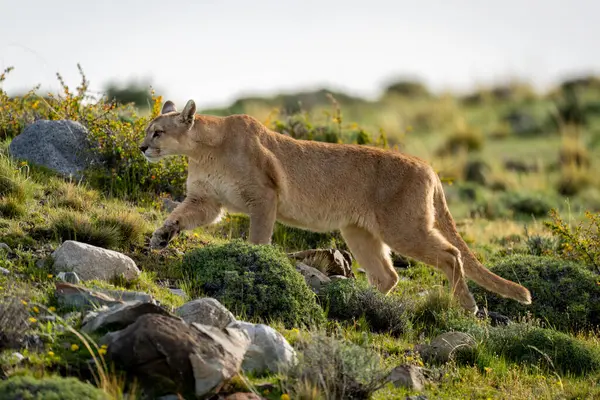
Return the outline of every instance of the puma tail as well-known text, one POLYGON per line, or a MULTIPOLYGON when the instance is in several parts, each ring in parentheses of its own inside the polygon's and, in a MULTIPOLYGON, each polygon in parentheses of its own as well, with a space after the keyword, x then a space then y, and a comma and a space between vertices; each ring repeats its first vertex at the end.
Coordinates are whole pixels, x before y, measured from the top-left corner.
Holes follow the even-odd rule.
POLYGON ((516 283, 498 276, 482 265, 473 254, 458 232, 454 221, 447 206, 441 182, 438 177, 438 185, 435 190, 434 195, 434 204, 436 212, 436 221, 440 230, 446 238, 449 241, 460 250, 462 258, 464 271, 467 278, 471 279, 481 286, 504 297, 513 299, 523 304, 531 304, 531 295, 528 289, 516 283))

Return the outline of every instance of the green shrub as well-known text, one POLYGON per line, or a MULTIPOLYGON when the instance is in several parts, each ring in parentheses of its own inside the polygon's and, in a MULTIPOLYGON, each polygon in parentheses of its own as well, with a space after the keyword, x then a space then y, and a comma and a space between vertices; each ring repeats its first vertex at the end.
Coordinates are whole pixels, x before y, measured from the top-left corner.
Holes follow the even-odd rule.
POLYGON ((586 212, 584 221, 574 227, 564 222, 555 209, 550 212, 551 221, 545 221, 544 223, 550 230, 559 242, 559 246, 558 255, 565 259, 578 261, 590 266, 595 272, 600 272, 600 213, 596 213, 586 212))
POLYGON ((518 282, 530 290, 532 297, 532 305, 523 305, 512 300, 501 297, 478 286, 471 284, 472 291, 478 303, 486 306, 489 310, 497 312, 514 319, 524 316, 529 313, 535 318, 540 319, 542 323, 559 330, 569 331, 596 327, 600 325, 600 285, 597 284, 599 277, 587 269, 585 265, 578 264, 574 262, 543 256, 512 255, 501 260, 489 268, 494 272, 504 278, 518 282))
POLYGON ((321 296, 322 305, 327 311, 328 318, 340 321, 350 321, 364 318, 373 332, 388 333, 395 336, 411 332, 411 323, 408 314, 410 307, 407 300, 393 294, 386 296, 365 281, 347 279, 334 281, 323 288, 321 296))
POLYGON ((384 386, 388 373, 384 367, 378 354, 371 350, 344 340, 340 340, 318 333, 310 334, 310 340, 301 339, 295 345, 298 351, 298 363, 285 372, 284 385, 286 391, 292 394, 291 398, 357 399, 369 399, 375 391, 384 386))
POLYGON ((124 248, 141 243, 147 230, 147 223, 139 214, 128 211, 122 211, 99 217, 95 225, 100 229, 105 229, 118 232, 118 242, 120 247, 124 248))
POLYGON ((484 137, 479 131, 471 128, 464 127, 459 129, 446 138, 446 140, 438 150, 437 155, 444 156, 454 155, 460 153, 461 151, 472 152, 478 151, 482 149, 484 145, 484 137))
POLYGON ((31 376, 16 376, 0 383, 0 399, 44 400, 109 400, 109 397, 101 390, 91 385, 80 381, 75 378, 50 377, 42 379, 37 379, 31 376))
POLYGON ((297 272, 285 253, 272 246, 254 245, 238 240, 221 245, 209 245, 186 254, 182 261, 182 270, 188 283, 189 296, 194 298, 203 294, 217 299, 235 314, 267 321, 272 320, 281 322, 287 327, 310 326, 324 321, 323 311, 318 305, 314 294, 306 284, 301 274, 297 272))
POLYGON ((546 216, 552 208, 552 204, 541 193, 537 194, 530 194, 519 192, 508 192, 503 194, 501 199, 508 209, 512 210, 516 216, 541 217, 546 216))
POLYGON ((523 324, 512 324, 505 327, 499 327, 491 328, 488 337, 484 339, 483 345, 486 350, 503 356, 507 359, 520 364, 528 364, 542 367, 546 370, 555 371, 565 375, 570 374, 583 375, 600 371, 600 349, 596 346, 570 336, 564 333, 523 324))
POLYGON ((57 240, 61 241, 70 240, 74 240, 96 246, 111 249, 115 249, 120 245, 121 233, 115 226, 101 225, 99 226, 93 223, 86 215, 75 212, 65 211, 51 218, 51 231, 57 240))

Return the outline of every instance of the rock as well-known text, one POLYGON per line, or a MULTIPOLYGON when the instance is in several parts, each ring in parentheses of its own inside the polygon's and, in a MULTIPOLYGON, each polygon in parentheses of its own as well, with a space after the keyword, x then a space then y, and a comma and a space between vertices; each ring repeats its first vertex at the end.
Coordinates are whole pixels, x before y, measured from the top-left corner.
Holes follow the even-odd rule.
POLYGON ((80 178, 84 169, 99 162, 99 158, 92 153, 88 130, 78 122, 69 120, 59 120, 55 121, 39 120, 28 126, 17 136, 12 140, 9 146, 9 152, 12 157, 29 161, 29 162, 49 168, 64 176, 80 178))
POLYGON ((179 318, 156 314, 146 314, 141 316, 133 323, 123 330, 110 333, 103 337, 100 342, 107 345, 107 358, 117 366, 138 379, 144 389, 152 398, 173 393, 179 393, 186 398, 191 398, 195 395, 204 396, 217 392, 224 383, 239 372, 244 355, 250 343, 250 339, 244 331, 228 328, 223 329, 197 324, 189 325, 179 318))
POLYGON ((2 267, 0 267, 0 274, 7 276, 10 275, 11 272, 7 269, 2 267))
POLYGON ((12 250, 6 243, 0 242, 0 250, 3 250, 11 254, 12 250))
POLYGON ((54 267, 57 272, 76 272, 80 279, 84 280, 109 280, 116 276, 121 276, 128 280, 134 279, 140 275, 140 271, 133 260, 129 257, 116 251, 109 250, 83 243, 70 240, 67 240, 51 255, 54 260, 54 267))
POLYGON ((313 249, 288 254, 288 256, 307 265, 317 269, 328 276, 335 275, 340 275, 355 278, 352 269, 352 257, 350 253, 346 251, 335 249, 313 249))
POLYGON ((426 361, 434 361, 440 363, 445 363, 451 360, 456 352, 473 348, 476 344, 473 338, 469 335, 463 332, 453 331, 455 332, 446 332, 439 335, 434 338, 429 345, 419 345, 414 347, 420 353, 423 360, 426 361))
POLYGON ((187 297, 187 295, 182 289, 176 288, 169 288, 169 289, 173 294, 183 298, 184 299, 188 298, 187 297))
POLYGON ((122 290, 116 290, 106 289, 95 287, 93 289, 98 292, 105 294, 117 300, 125 302, 138 301, 140 302, 156 304, 156 302, 152 296, 152 295, 142 292, 122 290))
POLYGON ((213 326, 220 328, 224 328, 236 321, 234 315, 224 306, 217 300, 213 298, 201 298, 189 302, 181 306, 175 310, 175 314, 181 317, 186 323, 196 323, 213 326))
POLYGON ((326 285, 331 282, 330 278, 322 272, 315 268, 309 266, 301 262, 296 262, 296 270, 303 275, 307 285, 316 293, 318 294, 322 288, 326 285))
POLYGON ((160 307, 151 303, 138 301, 132 301, 120 304, 98 311, 89 312, 83 320, 81 330, 86 333, 91 333, 101 329, 118 330, 125 328, 136 321, 141 316, 147 314, 151 314, 170 315, 167 311, 160 307))
POLYGON ((60 272, 57 277, 64 282, 70 283, 73 284, 78 284, 80 283, 80 279, 76 272, 60 272))
POLYGON ((339 275, 333 275, 328 278, 333 282, 334 281, 340 280, 344 280, 349 279, 345 276, 339 275))
POLYGON ((26 357, 20 353, 19 352, 15 352, 11 354, 11 358, 16 364, 20 364, 26 357))
POLYGON ((61 306, 72 307, 78 309, 96 308, 104 306, 111 306, 121 304, 124 302, 115 299, 103 293, 94 291, 80 286, 64 282, 55 282, 56 291, 55 292, 58 302, 61 306))
POLYGON ((428 400, 428 397, 424 395, 414 395, 412 396, 408 396, 404 399, 407 400, 428 400))
POLYGON ((509 317, 503 315, 499 313, 491 311, 487 311, 486 309, 482 308, 476 312, 476 317, 480 319, 484 319, 489 318, 492 326, 504 325, 508 325, 512 323, 509 317))
POLYGON ((256 374, 262 374, 268 372, 277 373, 290 367, 296 363, 297 359, 296 352, 283 336, 283 335, 274 329, 264 324, 255 324, 242 321, 238 321, 229 326, 235 328, 244 330, 250 338, 251 343, 244 357, 242 368, 245 372, 252 372, 256 374))
POLYGON ((389 376, 389 380, 397 387, 403 387, 417 391, 422 391, 427 381, 423 373, 422 368, 414 365, 404 364, 393 369, 389 376))

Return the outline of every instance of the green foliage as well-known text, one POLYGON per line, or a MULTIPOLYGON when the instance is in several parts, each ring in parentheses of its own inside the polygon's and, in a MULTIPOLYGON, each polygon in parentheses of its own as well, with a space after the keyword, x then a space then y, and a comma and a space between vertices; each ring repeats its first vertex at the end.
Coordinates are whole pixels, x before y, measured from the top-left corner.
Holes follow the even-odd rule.
POLYGON ((600 326, 600 285, 598 285, 598 277, 583 265, 574 262, 557 259, 546 256, 513 255, 500 260, 489 268, 503 278, 518 282, 530 290, 532 297, 532 305, 523 305, 512 300, 501 297, 476 285, 471 285, 471 289, 478 303, 484 305, 489 309, 514 319, 520 318, 530 314, 544 324, 559 330, 570 331, 593 328, 600 326))
POLYGON ((191 298, 204 295, 216 298, 235 314, 267 321, 271 320, 281 322, 287 327, 293 327, 317 325, 324 321, 323 312, 316 302, 315 295, 307 286, 301 274, 297 272, 285 253, 272 246, 253 245, 239 240, 235 240, 222 245, 211 244, 185 254, 182 263, 182 269, 186 280, 190 282, 187 289, 191 298))
POLYGON ((585 220, 573 228, 563 220, 555 209, 552 209, 550 213, 551 221, 545 221, 544 223, 559 241, 559 255, 565 259, 578 261, 592 267, 600 274, 600 213, 585 212, 585 220))
POLYGON ((14 219, 24 216, 26 213, 26 207, 17 199, 13 197, 2 197, 0 200, 0 216, 5 218, 14 219))
POLYGON ((364 318, 372 332, 387 333, 395 336, 410 333, 412 327, 409 315, 410 305, 407 300, 394 294, 386 296, 365 281, 359 281, 352 279, 334 281, 322 289, 321 300, 329 318, 341 321, 352 321, 364 318))
POLYGON ((67 211, 63 211, 52 217, 51 226, 51 232, 58 241, 73 240, 104 248, 114 249, 119 247, 120 243, 121 234, 116 226, 104 225, 99 225, 93 222, 87 215, 75 212, 67 211))
POLYGON ((124 86, 119 86, 111 82, 106 89, 107 97, 110 100, 122 104, 134 103, 137 108, 149 108, 152 104, 152 98, 146 85, 142 85, 134 83, 130 83, 124 86))
POLYGON ((417 97, 425 97, 429 96, 429 92, 426 86, 419 82, 411 80, 399 80, 388 85, 385 90, 386 94, 395 94, 412 98, 417 97))
POLYGON ((589 343, 572 337, 564 333, 524 324, 512 324, 505 327, 490 328, 488 337, 484 338, 484 347, 491 353, 499 354, 516 363, 539 366, 546 370, 563 374, 571 374, 582 375, 600 372, 600 348, 589 343))
POLYGON ((31 376, 16 376, 0 383, 0 398, 5 399, 42 400, 109 400, 109 398, 104 392, 89 384, 84 383, 74 378, 65 378, 54 376, 41 379, 37 379, 31 376))
MULTIPOLYGON (((91 183, 106 193, 123 198, 138 200, 166 192, 179 197, 184 193, 187 165, 187 160, 183 157, 173 157, 156 164, 148 163, 138 148, 149 120, 158 114, 162 105, 162 98, 150 91, 151 105, 150 115, 141 118, 136 112, 132 104, 119 105, 103 98, 97 99, 88 95, 89 84, 80 66, 78 65, 82 80, 80 84, 74 91, 65 83, 60 74, 56 74, 62 89, 62 94, 50 94, 43 99, 35 93, 35 89, 20 97, 11 98, 0 88, 0 138, 13 137, 20 133, 26 125, 38 119, 55 120, 65 119, 79 121, 89 130, 95 150, 104 162, 104 166, 88 170, 85 175, 91 183)), ((6 72, 0 76, 0 82, 6 78, 6 72)))
POLYGON ((484 145, 484 137, 478 130, 465 126, 461 126, 450 135, 446 139, 442 146, 438 149, 437 154, 441 156, 448 156, 455 155, 461 152, 473 152, 481 150, 484 145))
MULTIPOLYGON (((276 221, 274 228, 272 242, 289 252, 319 248, 333 248, 346 249, 345 242, 338 231, 324 233, 311 231, 288 226, 276 221)), ((216 237, 227 239, 247 239, 249 235, 249 217, 244 214, 230 214, 219 223, 204 229, 216 237)))
POLYGON ((291 398, 356 399, 369 399, 375 391, 384 386, 388 373, 378 354, 371 350, 344 340, 339 340, 321 333, 312 333, 309 340, 301 339, 295 345, 298 351, 298 363, 285 372, 284 385, 287 391, 292 394, 291 398))
POLYGON ((503 194, 501 200, 508 209, 512 210, 515 216, 536 217, 540 217, 547 216, 553 205, 548 201, 547 197, 540 193, 531 194, 526 192, 519 192, 514 191, 503 194))

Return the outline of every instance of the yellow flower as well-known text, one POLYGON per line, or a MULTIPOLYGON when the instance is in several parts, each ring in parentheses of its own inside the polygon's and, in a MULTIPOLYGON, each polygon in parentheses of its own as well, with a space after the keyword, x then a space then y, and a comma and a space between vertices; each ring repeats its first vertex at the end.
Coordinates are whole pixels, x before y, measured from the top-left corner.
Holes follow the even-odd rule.
POLYGON ((49 274, 46 276, 50 279, 53 278, 53 274, 49 274))
POLYGON ((80 347, 76 344, 72 344, 71 346, 71 350, 73 351, 77 351, 79 348, 80 347))
POLYGON ((105 350, 107 349, 101 348, 98 351, 98 353, 101 355, 105 355, 107 351, 105 350))
POLYGON ((21 303, 26 306, 28 304, 25 300, 21 300, 21 303))
POLYGON ((108 346, 105 344, 104 344, 100 347, 103 349, 107 349, 108 346))
POLYGON ((48 355, 52 357, 56 354, 52 351, 48 351, 48 355))
POLYGON ((290 396, 287 394, 282 394, 280 398, 282 400, 290 400, 290 396))
POLYGON ((198 233, 194 233, 193 236, 193 237, 198 238, 199 237, 198 233))
POLYGON ((37 319, 33 317, 30 317, 29 320, 29 322, 34 323, 38 322, 37 321, 37 319))
POLYGON ((35 305, 32 309, 35 313, 39 313, 39 308, 36 306, 35 305))
POLYGON ((484 367, 484 371, 487 373, 490 373, 492 370, 492 368, 488 367, 484 367))
POLYGON ((56 310, 56 308, 52 306, 47 309, 51 312, 55 312, 56 310))

